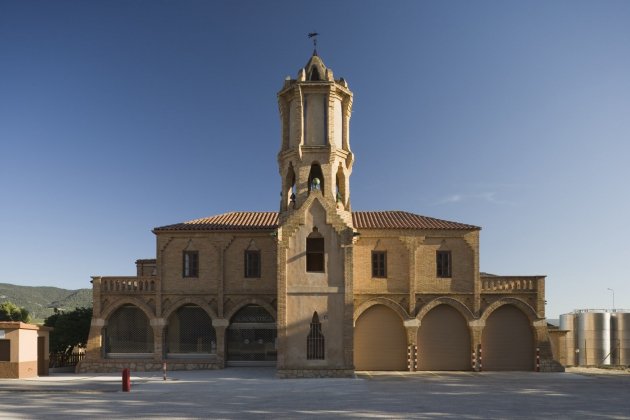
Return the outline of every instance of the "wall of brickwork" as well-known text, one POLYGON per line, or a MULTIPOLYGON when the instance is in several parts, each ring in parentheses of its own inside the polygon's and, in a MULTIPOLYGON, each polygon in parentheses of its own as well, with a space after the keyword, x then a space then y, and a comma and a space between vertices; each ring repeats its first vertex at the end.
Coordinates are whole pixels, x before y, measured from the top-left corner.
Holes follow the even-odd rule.
POLYGON ((475 253, 460 233, 457 238, 454 233, 442 232, 445 236, 440 237, 440 232, 436 232, 433 237, 427 235, 417 252, 417 258, 416 269, 418 274, 416 286, 418 293, 453 293, 464 292, 473 293, 475 278, 475 253), (452 276, 448 278, 438 278, 436 271, 436 251, 450 251, 452 260, 452 276))
POLYGON ((375 237, 367 232, 363 232, 354 246, 354 293, 358 294, 362 293, 371 294, 393 293, 404 294, 408 292, 409 288, 409 252, 404 243, 400 241, 398 237, 375 237), (372 251, 387 251, 387 274, 385 278, 372 277, 372 251))
POLYGON ((220 255, 209 234, 184 234, 180 233, 172 235, 158 235, 158 248, 161 252, 158 259, 158 272, 161 279, 162 287, 161 291, 165 293, 173 292, 177 293, 181 291, 203 293, 211 293, 216 292, 220 271, 220 255), (199 276, 184 278, 183 273, 183 251, 197 251, 199 262, 199 276))

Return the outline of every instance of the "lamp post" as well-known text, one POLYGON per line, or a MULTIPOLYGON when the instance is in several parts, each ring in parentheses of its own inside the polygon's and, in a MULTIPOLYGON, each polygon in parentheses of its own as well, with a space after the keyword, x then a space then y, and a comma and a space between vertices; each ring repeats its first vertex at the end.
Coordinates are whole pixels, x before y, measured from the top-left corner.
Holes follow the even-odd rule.
POLYGON ((609 289, 612 293, 613 306, 612 307, 614 313, 615 310, 615 294, 614 289, 610 288, 607 288, 608 291, 609 289))

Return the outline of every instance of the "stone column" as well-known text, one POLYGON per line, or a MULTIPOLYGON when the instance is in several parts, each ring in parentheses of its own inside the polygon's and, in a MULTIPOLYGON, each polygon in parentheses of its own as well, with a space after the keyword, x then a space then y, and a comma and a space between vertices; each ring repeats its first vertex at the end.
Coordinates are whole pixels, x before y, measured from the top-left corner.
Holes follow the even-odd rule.
POLYGON ((150 324, 153 330, 153 338, 154 344, 153 361, 162 361, 164 357, 164 347, 163 345, 165 337, 164 332, 165 334, 166 321, 162 318, 155 318, 150 320, 150 324))
MULTIPOLYGON (((483 330, 485 326, 485 321, 480 320, 476 319, 468 322, 470 332, 471 346, 470 350, 471 360, 471 369, 472 367, 473 352, 476 361, 474 369, 475 371, 479 371, 479 356, 478 349, 480 348, 482 341, 482 336, 483 330)), ((482 353, 483 355, 483 348, 482 353)))
POLYGON ((105 325, 105 320, 101 318, 92 318, 86 347, 86 351, 85 360, 91 360, 89 361, 97 360, 101 359, 103 350, 102 347, 102 330, 105 325))
MULTIPOLYGON (((406 330, 407 336, 407 347, 409 350, 409 346, 414 346, 416 350, 418 346, 417 339, 418 330, 420 326, 420 321, 415 318, 406 320, 402 322, 406 330)), ((414 356, 414 360, 410 361, 408 356, 409 371, 416 371, 417 361, 417 352, 411 354, 413 358, 414 356)))
POLYGON ((217 342, 216 351, 217 363, 218 367, 222 368, 225 367, 226 357, 226 343, 225 338, 226 330, 229 325, 229 320, 222 318, 217 318, 212 320, 212 324, 215 330, 215 334, 217 342))

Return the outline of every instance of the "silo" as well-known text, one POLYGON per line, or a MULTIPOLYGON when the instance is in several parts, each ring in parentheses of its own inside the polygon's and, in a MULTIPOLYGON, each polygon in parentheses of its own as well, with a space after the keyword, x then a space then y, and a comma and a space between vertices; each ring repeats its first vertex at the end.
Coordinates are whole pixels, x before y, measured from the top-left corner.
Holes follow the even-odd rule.
POLYGON ((571 313, 567 314, 560 314, 560 322, 559 329, 568 331, 565 337, 567 366, 574 366, 578 365, 578 362, 575 351, 576 348, 575 343, 575 315, 571 313))
POLYGON ((606 365, 610 365, 610 344, 611 332, 610 328, 611 324, 610 320, 611 316, 610 312, 600 311, 585 311, 577 314, 578 321, 577 332, 577 346, 579 349, 579 364, 589 366, 606 365))
POLYGON ((620 365, 630 365, 630 313, 626 312, 617 312, 612 315, 613 335, 613 339, 611 344, 614 357, 613 363, 620 365))

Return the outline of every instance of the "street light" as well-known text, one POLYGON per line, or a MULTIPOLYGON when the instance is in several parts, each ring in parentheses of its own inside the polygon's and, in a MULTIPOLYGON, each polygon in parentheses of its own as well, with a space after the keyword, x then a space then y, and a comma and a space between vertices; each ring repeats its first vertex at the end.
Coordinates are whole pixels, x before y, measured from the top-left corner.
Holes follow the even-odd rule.
POLYGON ((614 289, 610 288, 607 288, 608 291, 609 289, 612 293, 613 305, 612 307, 614 313, 615 310, 615 294, 614 289))

